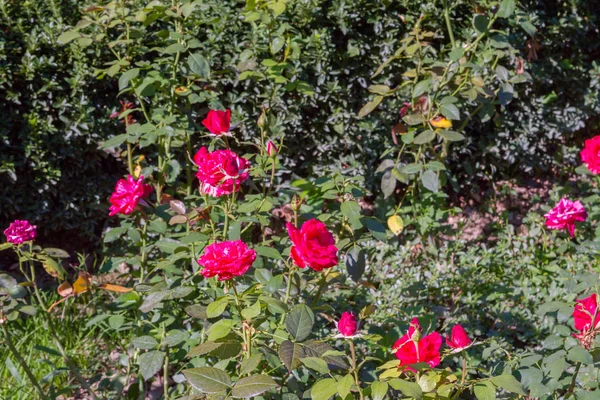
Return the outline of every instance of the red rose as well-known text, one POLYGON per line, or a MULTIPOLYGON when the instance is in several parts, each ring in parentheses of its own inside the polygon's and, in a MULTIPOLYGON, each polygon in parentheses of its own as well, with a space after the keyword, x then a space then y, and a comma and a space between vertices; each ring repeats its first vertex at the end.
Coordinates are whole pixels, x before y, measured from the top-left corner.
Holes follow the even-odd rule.
POLYGON ((546 219, 545 225, 550 229, 567 229, 571 237, 574 237, 575 229, 575 222, 584 222, 587 218, 587 213, 583 205, 580 201, 573 201, 563 198, 559 202, 551 211, 544 215, 546 219))
MULTIPOLYGON (((417 318, 413 318, 408 333, 398 340, 393 347, 396 356, 400 361, 400 365, 409 365, 422 362, 428 364, 433 368, 440 364, 440 350, 442 343, 442 338, 439 333, 435 332, 421 338, 421 328, 417 318)), ((408 370, 415 371, 412 367, 407 367, 408 370)))
POLYGON ((584 163, 586 163, 588 169, 594 174, 600 174, 600 135, 598 135, 585 141, 584 147, 580 153, 581 158, 584 163))
POLYGON ((232 136, 229 134, 230 126, 230 120, 231 112, 229 109, 225 111, 217 110, 210 110, 206 118, 201 123, 214 135, 219 136, 224 134, 227 136, 232 136))
POLYGON ((204 277, 209 278, 217 275, 219 281, 232 279, 235 276, 241 276, 251 267, 256 258, 256 252, 248 247, 245 243, 240 240, 229 241, 213 243, 206 248, 203 255, 198 260, 198 264, 206 267, 200 272, 204 277))
POLYGON ((600 327, 600 310, 598 310, 597 299, 597 294, 593 294, 585 299, 577 300, 573 312, 574 324, 576 329, 581 331, 588 330, 592 327, 593 319, 595 322, 596 328, 600 327))
POLYGON ((209 153, 204 146, 194 155, 194 160, 198 167, 197 177, 201 183, 201 192, 217 197, 229 194, 239 190, 242 182, 248 179, 249 175, 247 171, 251 163, 248 160, 239 156, 231 150, 217 150, 209 153))
POLYGON ((144 177, 141 175, 137 181, 133 176, 129 175, 127 179, 120 179, 117 183, 114 191, 111 196, 110 201, 111 204, 109 216, 112 216, 116 214, 131 214, 140 200, 148 196, 152 191, 152 187, 143 183, 144 177))
POLYGON ((468 336, 465 330, 459 325, 455 325, 451 332, 451 336, 446 338, 446 342, 448 346, 457 351, 461 351, 470 346, 472 341, 468 336))
POLYGON ((337 249, 333 235, 327 229, 324 223, 315 219, 304 222, 300 230, 290 223, 287 223, 287 227, 288 233, 293 244, 291 248, 291 255, 296 265, 301 268, 309 267, 317 271, 321 271, 326 268, 330 268, 338 264, 337 249))
POLYGON ((14 244, 21 244, 27 241, 31 241, 35 239, 37 235, 36 229, 37 227, 26 220, 16 220, 9 224, 8 228, 4 230, 4 233, 7 238, 7 242, 14 244))
POLYGON ((337 327, 341 335, 347 337, 354 336, 357 330, 357 319, 352 312, 344 312, 341 317, 338 323, 337 322, 337 327))

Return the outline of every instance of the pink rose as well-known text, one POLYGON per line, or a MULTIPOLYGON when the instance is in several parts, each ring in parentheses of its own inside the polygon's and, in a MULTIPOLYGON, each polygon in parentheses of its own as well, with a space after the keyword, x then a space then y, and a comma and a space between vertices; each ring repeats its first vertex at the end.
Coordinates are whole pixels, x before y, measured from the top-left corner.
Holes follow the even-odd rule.
MULTIPOLYGON (((418 319, 414 318, 411 323, 408 333, 395 342, 393 349, 397 358, 400 360, 400 365, 409 365, 422 362, 428 364, 433 368, 440 364, 440 351, 442 343, 442 338, 440 334, 435 332, 421 338, 422 331, 418 319)), ((408 370, 415 371, 412 367, 407 367, 408 370)))
POLYGON ((597 299, 597 294, 593 294, 585 299, 577 300, 573 312, 574 324, 576 329, 582 331, 589 330, 592 326, 593 320, 595 323, 595 328, 600 327, 600 310, 598 310, 597 299))
POLYGON ((352 312, 344 312, 341 317, 337 325, 338 331, 339 329, 340 334, 346 337, 354 336, 357 330, 357 319, 352 312))
POLYGON ((545 225, 550 229, 567 229, 570 235, 574 238, 575 222, 581 222, 585 221, 587 217, 587 213, 582 203, 579 200, 574 202, 567 199, 563 198, 552 210, 545 215, 546 220, 545 225))
POLYGON ((21 244, 27 241, 31 241, 35 239, 37 235, 36 229, 37 227, 26 220, 14 220, 4 232, 6 236, 9 243, 16 244, 21 244))
POLYGON ((461 351, 468 347, 472 344, 472 340, 468 336, 465 330, 459 325, 455 325, 451 332, 451 336, 446 338, 446 342, 449 347, 457 351, 461 351))
POLYGON ((287 223, 287 227, 288 233, 293 244, 291 248, 291 255, 296 265, 301 268, 309 267, 317 271, 321 271, 326 268, 330 268, 338 264, 337 249, 333 235, 327 229, 324 223, 316 219, 312 219, 304 223, 300 230, 290 223, 287 223))
POLYGON ((248 247, 245 243, 240 240, 232 241, 217 242, 210 245, 206 248, 203 255, 199 259, 197 263, 205 267, 201 272, 204 277, 209 278, 217 275, 219 281, 232 279, 235 276, 242 276, 251 266, 256 258, 256 252, 248 247))
POLYGON ((582 161, 586 164, 588 169, 594 174, 600 174, 600 134, 594 137, 585 141, 584 147, 580 153, 582 161))
POLYGON ((152 193, 153 188, 149 185, 143 183, 144 178, 142 175, 136 180, 133 176, 129 175, 127 179, 120 179, 117 183, 114 191, 111 196, 110 201, 111 204, 109 216, 112 216, 120 213, 121 214, 127 215, 132 213, 140 200, 145 198, 152 193))
POLYGON ((217 110, 210 110, 206 118, 201 122, 213 135, 218 136, 222 135, 231 136, 229 133, 230 127, 230 120, 231 112, 229 109, 225 111, 217 110))
POLYGON ((240 189, 242 182, 248 179, 249 175, 247 170, 250 165, 249 161, 230 150, 217 150, 209 153, 206 148, 202 147, 194 157, 194 161, 198 167, 198 171, 196 175, 201 184, 200 188, 202 192, 214 197, 218 197, 236 192, 240 189))

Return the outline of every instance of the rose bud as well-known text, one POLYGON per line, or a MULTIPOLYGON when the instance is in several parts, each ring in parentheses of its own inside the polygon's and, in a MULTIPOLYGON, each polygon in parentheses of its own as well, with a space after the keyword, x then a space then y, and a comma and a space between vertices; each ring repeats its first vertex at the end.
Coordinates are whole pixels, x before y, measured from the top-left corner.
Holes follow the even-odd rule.
POLYGON ((467 348, 472 344, 472 340, 468 336, 465 330, 459 325, 455 325, 451 332, 451 336, 446 338, 446 342, 449 347, 456 351, 461 351, 467 348))
POLYGON ((355 335, 357 330, 357 320, 355 316, 352 312, 344 312, 341 317, 338 323, 337 322, 337 327, 341 335, 345 337, 350 337, 355 335))
POLYGON ((267 142, 267 146, 266 150, 268 155, 272 157, 275 157, 278 153, 278 149, 275 144, 271 141, 270 140, 267 142))

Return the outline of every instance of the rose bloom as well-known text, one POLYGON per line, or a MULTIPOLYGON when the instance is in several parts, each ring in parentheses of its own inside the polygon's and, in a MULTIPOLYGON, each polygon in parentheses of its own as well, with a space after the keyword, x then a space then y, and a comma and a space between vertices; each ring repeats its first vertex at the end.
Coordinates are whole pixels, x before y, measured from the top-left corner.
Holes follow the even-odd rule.
POLYGON ((200 188, 202 192, 214 197, 218 197, 236 192, 240 189, 242 182, 248 179, 249 175, 247 171, 250 165, 249 161, 230 150, 218 150, 210 152, 203 146, 194 157, 194 161, 198 167, 198 171, 196 175, 201 184, 200 188))
MULTIPOLYGON (((421 328, 417 318, 413 318, 408 333, 395 342, 393 349, 397 358, 400 360, 400 365, 408 365, 422 362, 428 364, 433 368, 440 364, 440 350, 442 343, 442 338, 440 334, 435 332, 421 338, 421 328)), ((408 370, 415 371, 412 367, 407 367, 408 370)))
POLYGON ((587 217, 587 213, 582 203, 579 200, 574 202, 567 199, 563 198, 551 211, 544 215, 546 219, 545 225, 550 229, 567 229, 571 237, 574 237, 575 227, 575 222, 581 222, 585 221, 587 217))
POLYGON ((229 132, 230 128, 230 120, 231 112, 229 109, 225 111, 217 110, 210 110, 206 118, 201 122, 213 135, 218 136, 222 135, 231 136, 229 132))
POLYGON ((349 337, 354 336, 357 330, 357 319, 352 312, 344 312, 341 317, 338 323, 337 322, 337 327, 341 335, 345 337, 349 337))
POLYGON ((4 232, 8 242, 14 244, 21 244, 27 241, 31 241, 35 239, 37 235, 36 229, 37 227, 26 220, 14 220, 4 232))
POLYGON ((594 174, 600 174, 600 134, 594 137, 585 141, 584 146, 580 154, 582 161, 586 164, 588 169, 594 174))
POLYGON ((446 338, 446 342, 449 347, 456 351, 461 351, 467 348, 472 344, 472 340, 468 336, 465 330, 459 325, 455 325, 451 332, 451 336, 446 338))
POLYGON ((291 255, 296 265, 301 268, 309 267, 318 272, 326 268, 330 268, 338 264, 337 249, 333 235, 327 229, 324 223, 316 219, 305 221, 300 230, 290 223, 287 223, 287 227, 288 233, 293 244, 291 248, 291 255))
POLYGON ((256 252, 248 247, 245 243, 240 240, 232 241, 217 242, 210 245, 205 249, 204 253, 198 260, 198 264, 206 267, 200 272, 204 277, 209 278, 217 275, 219 281, 227 280, 231 279, 235 276, 242 276, 251 266, 256 258, 256 252))
POLYGON ((117 183, 114 191, 111 196, 110 201, 111 204, 109 216, 112 216, 120 213, 121 214, 127 215, 132 213, 140 200, 146 197, 152 193, 152 186, 143 183, 144 178, 142 175, 136 180, 133 176, 129 175, 127 179, 120 179, 117 183))
POLYGON ((592 328, 593 319, 595 323, 595 328, 600 328, 600 312, 598 309, 597 298, 597 294, 593 294, 585 299, 577 300, 573 312, 574 324, 576 329, 582 331, 592 328))

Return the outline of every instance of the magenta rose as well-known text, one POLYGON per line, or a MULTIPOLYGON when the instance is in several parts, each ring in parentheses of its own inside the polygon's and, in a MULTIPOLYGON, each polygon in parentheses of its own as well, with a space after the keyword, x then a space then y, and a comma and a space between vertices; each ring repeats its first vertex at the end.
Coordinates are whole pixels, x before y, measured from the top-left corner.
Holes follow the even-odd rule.
POLYGON ((456 351, 461 351, 467 348, 472 344, 472 340, 468 336, 464 328, 460 325, 455 325, 451 332, 451 336, 446 338, 446 342, 449 347, 456 351))
POLYGON ((36 226, 31 224, 28 220, 14 220, 4 232, 6 236, 9 243, 16 244, 21 244, 27 241, 31 241, 35 239, 37 235, 36 226))
POLYGON ((242 276, 251 266, 256 258, 256 252, 248 247, 245 243, 240 240, 232 241, 217 242, 207 246, 203 254, 198 260, 198 264, 205 267, 201 272, 204 277, 209 278, 217 275, 219 281, 232 279, 235 276, 242 276))
POLYGON ((231 112, 229 109, 225 111, 217 110, 210 110, 206 118, 201 122, 213 135, 218 136, 222 135, 231 136, 229 133, 230 129, 230 122, 231 112))
POLYGON ((581 159, 587 166, 590 172, 594 174, 600 174, 600 134, 594 137, 585 141, 584 147, 580 153, 581 159))
POLYGON ((550 229, 559 229, 557 230, 567 229, 572 238, 574 237, 575 227, 575 222, 581 222, 585 221, 587 217, 587 213, 583 205, 580 201, 573 201, 563 198, 552 210, 545 215, 546 220, 545 225, 550 229))
POLYGON ((132 213, 140 200, 145 198, 152 193, 153 188, 149 185, 143 183, 144 178, 142 175, 136 180, 133 176, 129 175, 127 179, 120 179, 117 183, 114 191, 111 196, 110 201, 111 204, 109 216, 120 214, 128 215, 132 213))
POLYGON ((327 229, 324 223, 316 219, 305 221, 300 230, 288 222, 287 227, 288 233, 293 244, 291 248, 291 255, 296 265, 301 268, 309 267, 316 271, 321 271, 326 268, 330 268, 338 264, 337 249, 333 235, 327 229))
POLYGON ((357 330, 357 319, 355 315, 351 312, 344 312, 341 317, 337 324, 337 327, 341 335, 345 337, 350 337, 355 335, 357 330))
POLYGON ((210 152, 203 146, 194 157, 194 161, 198 167, 198 171, 196 175, 201 184, 200 191, 214 197, 218 197, 230 194, 240 189, 242 182, 248 179, 249 175, 248 170, 250 163, 247 159, 240 157, 231 150, 218 150, 210 152))
MULTIPOLYGON (((433 368, 440 364, 440 351, 442 343, 442 338, 440 334, 436 332, 431 333, 423 337, 421 328, 418 319, 414 318, 411 322, 408 333, 396 341, 393 347, 393 352, 400 361, 400 365, 406 366, 417 363, 427 363, 433 368)), ((416 371, 410 366, 406 368, 411 371, 416 371)))

